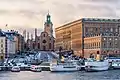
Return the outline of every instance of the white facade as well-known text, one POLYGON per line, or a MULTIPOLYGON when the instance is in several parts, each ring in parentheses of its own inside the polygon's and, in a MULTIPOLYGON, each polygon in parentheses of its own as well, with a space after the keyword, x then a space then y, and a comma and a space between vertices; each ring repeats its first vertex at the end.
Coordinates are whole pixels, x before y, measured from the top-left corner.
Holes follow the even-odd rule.
POLYGON ((0 36, 0 61, 3 57, 3 60, 5 58, 6 50, 6 37, 4 36, 0 36))
POLYGON ((13 40, 7 39, 7 57, 10 57, 10 55, 14 55, 15 53, 15 48, 16 50, 15 45, 15 41, 13 40))

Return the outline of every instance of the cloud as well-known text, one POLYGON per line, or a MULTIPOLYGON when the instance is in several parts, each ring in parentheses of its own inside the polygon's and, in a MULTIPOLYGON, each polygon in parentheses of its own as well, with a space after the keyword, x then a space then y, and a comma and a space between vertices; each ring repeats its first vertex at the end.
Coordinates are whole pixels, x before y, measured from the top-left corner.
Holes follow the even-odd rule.
POLYGON ((119 8, 120 2, 119 0, 63 0, 65 1, 57 0, 0 0, 0 6, 1 4, 0 11, 0 25, 3 25, 7 23, 11 26, 11 29, 13 25, 17 26, 13 29, 23 30, 19 28, 21 28, 27 27, 28 30, 30 27, 30 33, 32 29, 31 28, 41 28, 42 31, 44 27, 43 25, 45 21, 46 15, 49 9, 51 15, 54 26, 55 27, 57 27, 63 24, 65 24, 74 20, 84 17, 91 17, 114 18, 120 18, 119 16, 120 12, 120 6, 119 8), (21 26, 25 26, 23 27, 21 26))

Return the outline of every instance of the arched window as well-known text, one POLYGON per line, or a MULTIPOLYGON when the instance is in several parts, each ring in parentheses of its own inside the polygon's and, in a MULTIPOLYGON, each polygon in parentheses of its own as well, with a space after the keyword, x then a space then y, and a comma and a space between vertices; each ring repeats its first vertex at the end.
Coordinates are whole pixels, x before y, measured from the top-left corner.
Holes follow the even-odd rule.
POLYGON ((40 43, 38 43, 38 49, 40 49, 40 43))
POLYGON ((51 43, 49 43, 49 49, 51 49, 51 43))

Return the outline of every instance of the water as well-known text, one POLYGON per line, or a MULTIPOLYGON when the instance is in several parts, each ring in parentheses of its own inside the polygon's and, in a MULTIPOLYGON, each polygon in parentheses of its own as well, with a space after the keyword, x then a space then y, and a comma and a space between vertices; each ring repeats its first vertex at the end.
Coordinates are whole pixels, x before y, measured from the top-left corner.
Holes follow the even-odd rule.
POLYGON ((120 80, 120 70, 108 70, 110 71, 96 72, 87 72, 83 71, 75 72, 59 72, 55 73, 47 71, 37 72, 26 71, 16 72, 0 72, 0 80, 120 80))

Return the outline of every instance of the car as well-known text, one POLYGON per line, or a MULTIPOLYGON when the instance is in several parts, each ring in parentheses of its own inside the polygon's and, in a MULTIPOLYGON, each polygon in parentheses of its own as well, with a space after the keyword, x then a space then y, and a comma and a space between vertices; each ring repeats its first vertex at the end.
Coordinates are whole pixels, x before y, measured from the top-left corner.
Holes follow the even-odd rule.
POLYGON ((20 72, 20 67, 18 66, 13 66, 11 70, 11 72, 20 72))

